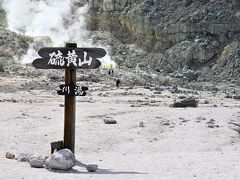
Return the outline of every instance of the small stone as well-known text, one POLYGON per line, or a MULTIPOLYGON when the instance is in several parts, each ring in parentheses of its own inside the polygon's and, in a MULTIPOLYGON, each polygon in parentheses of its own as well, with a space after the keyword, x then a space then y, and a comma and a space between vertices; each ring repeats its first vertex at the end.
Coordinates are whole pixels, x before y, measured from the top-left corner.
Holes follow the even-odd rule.
POLYGON ((215 122, 215 120, 214 119, 210 119, 207 123, 208 124, 214 124, 215 122))
POLYGON ((87 171, 90 172, 94 172, 98 169, 98 165, 94 164, 90 164, 86 166, 87 171))
POLYGON ((64 104, 61 104, 58 106, 63 107, 64 107, 64 104))
POLYGON ((186 122, 191 121, 187 119, 183 119, 181 122, 185 123, 186 122))
POLYGON ((14 159, 15 157, 16 156, 12 153, 8 152, 7 151, 5 157, 9 159, 14 159))
POLYGON ((133 104, 129 107, 141 107, 141 105, 139 104, 133 104))
POLYGON ((113 120, 113 117, 105 117, 103 120, 105 124, 117 124, 117 122, 114 118, 113 120))
POLYGON ((23 162, 29 162, 29 161, 33 155, 34 154, 26 153, 20 153, 16 158, 18 161, 23 162))
POLYGON ((36 158, 34 158, 30 160, 29 163, 31 166, 31 167, 38 168, 43 168, 44 162, 43 160, 36 158))
POLYGON ((214 124, 210 124, 209 123, 208 128, 214 128, 216 126, 214 124))
POLYGON ((208 124, 208 128, 219 128, 219 125, 212 124, 208 124))
POLYGON ((165 122, 161 125, 168 126, 171 124, 169 122, 165 122))
POLYGON ((206 120, 206 118, 201 116, 199 116, 196 118, 198 121, 205 120, 206 120))

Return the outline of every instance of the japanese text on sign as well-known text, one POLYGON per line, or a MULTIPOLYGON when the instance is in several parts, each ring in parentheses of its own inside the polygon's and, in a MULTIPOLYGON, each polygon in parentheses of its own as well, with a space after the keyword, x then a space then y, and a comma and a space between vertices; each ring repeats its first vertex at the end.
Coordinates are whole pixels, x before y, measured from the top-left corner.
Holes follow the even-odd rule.
POLYGON ((60 89, 58 90, 58 94, 61 95, 79 96, 85 96, 86 94, 85 90, 86 92, 88 89, 88 88, 83 86, 69 85, 60 85, 59 87, 60 89))
POLYGON ((88 56, 86 51, 84 51, 84 55, 82 60, 76 53, 75 50, 69 51, 66 57, 64 57, 62 52, 59 49, 56 54, 56 52, 54 52, 50 54, 49 53, 50 59, 48 63, 50 65, 62 66, 62 67, 66 65, 67 67, 71 66, 80 67, 85 64, 88 64, 86 65, 90 66, 92 62, 92 57, 86 57, 88 56))

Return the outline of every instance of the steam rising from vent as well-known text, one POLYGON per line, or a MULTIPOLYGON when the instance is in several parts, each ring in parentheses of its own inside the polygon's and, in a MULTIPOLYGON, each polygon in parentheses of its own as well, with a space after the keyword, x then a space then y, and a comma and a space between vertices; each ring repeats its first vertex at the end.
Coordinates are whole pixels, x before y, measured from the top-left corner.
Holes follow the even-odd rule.
MULTIPOLYGON (((80 47, 89 47, 93 46, 88 37, 88 33, 85 28, 85 19, 84 17, 88 10, 87 3, 82 7, 76 6, 78 0, 2 0, 2 5, 7 13, 8 26, 9 30, 26 35, 34 37, 34 42, 30 46, 29 50, 22 60, 25 63, 29 63, 38 57, 36 51, 40 48, 44 46, 56 46, 54 47, 64 46, 66 42, 73 42, 77 43, 80 47)), ((108 63, 111 63, 110 57, 107 57, 104 61, 108 63)))
POLYGON ((23 0, 19 1, 15 0, 3 0, 3 6, 7 13, 8 25, 10 30, 16 32, 31 36, 46 36, 50 37, 55 47, 62 45, 67 41, 74 41, 77 43, 83 42, 83 38, 87 36, 85 28, 84 15, 87 11, 87 6, 81 7, 77 9, 73 6, 76 0, 23 0))

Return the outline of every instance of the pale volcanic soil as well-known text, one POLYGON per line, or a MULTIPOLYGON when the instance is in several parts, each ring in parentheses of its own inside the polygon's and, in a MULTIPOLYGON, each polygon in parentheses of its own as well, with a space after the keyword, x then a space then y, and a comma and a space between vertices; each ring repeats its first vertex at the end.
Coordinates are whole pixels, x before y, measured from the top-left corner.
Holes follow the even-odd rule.
MULTIPOLYGON (((5 158, 5 152, 11 152, 15 154, 24 153, 31 153, 46 156, 50 156, 50 142, 63 140, 63 109, 64 96, 59 96, 54 89, 50 90, 18 90, 13 92, 9 91, 16 86, 21 86, 26 80, 19 78, 10 79, 2 77, 0 81, 1 90, 0 97, 0 175, 0 180, 16 180, 20 179, 31 180, 73 179, 120 180, 227 180, 240 180, 240 139, 238 131, 238 124, 240 117, 240 100, 226 99, 223 93, 214 93, 203 91, 198 92, 199 106, 195 108, 173 108, 168 106, 181 94, 174 94, 165 89, 159 93, 154 88, 130 87, 121 84, 120 88, 116 88, 114 83, 96 83, 82 82, 90 88, 86 97, 77 97, 76 130, 76 136, 75 153, 76 159, 85 164, 96 164, 100 167, 96 173, 88 172, 85 168, 78 166, 69 171, 50 171, 46 169, 31 168, 27 162, 20 162, 5 158), (105 124, 102 119, 106 116, 112 116, 118 124, 105 124), (142 120, 144 127, 138 126, 142 120)), ((190 90, 187 95, 192 95, 190 90)))

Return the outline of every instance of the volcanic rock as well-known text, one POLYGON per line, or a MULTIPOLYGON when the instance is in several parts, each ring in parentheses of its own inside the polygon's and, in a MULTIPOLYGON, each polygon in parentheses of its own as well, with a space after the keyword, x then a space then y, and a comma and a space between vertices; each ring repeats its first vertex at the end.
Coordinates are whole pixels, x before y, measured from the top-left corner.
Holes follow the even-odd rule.
POLYGON ((48 169, 63 170, 68 170, 75 166, 76 162, 74 154, 68 149, 62 149, 60 150, 55 152, 47 159, 45 163, 45 167, 48 169))
POLYGON ((117 124, 117 122, 114 118, 113 120, 113 117, 110 117, 108 116, 103 119, 103 120, 105 124, 117 124))
POLYGON ((17 155, 16 160, 20 161, 21 162, 29 162, 31 158, 33 155, 34 154, 28 153, 21 153, 17 155))
POLYGON ((9 159, 14 159, 15 157, 16 156, 12 153, 8 152, 7 151, 5 157, 9 159))
POLYGON ((34 159, 30 159, 29 164, 32 166, 30 167, 39 168, 43 168, 44 162, 43 160, 36 158, 32 158, 34 159))
POLYGON ((90 172, 94 172, 98 169, 98 165, 94 164, 90 164, 86 166, 87 171, 90 172))
POLYGON ((188 107, 197 107, 198 105, 198 100, 195 100, 197 99, 193 97, 189 97, 175 102, 170 106, 173 107, 179 107, 183 108, 188 107))

